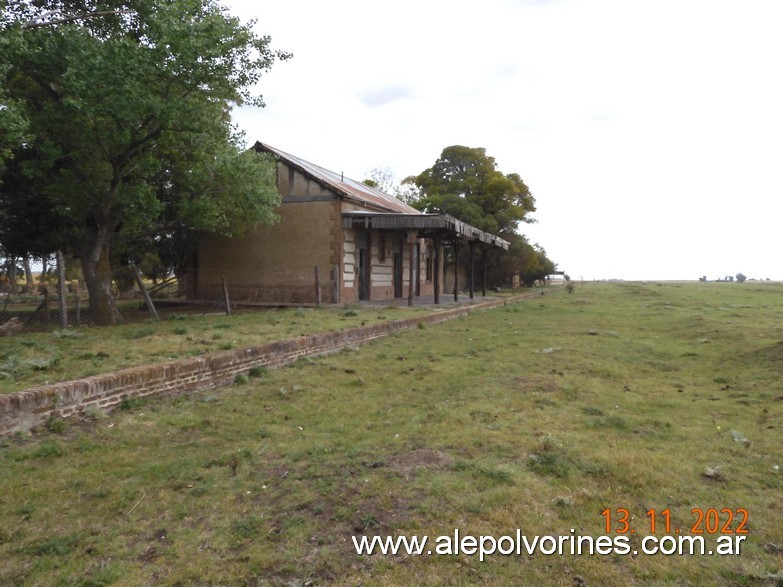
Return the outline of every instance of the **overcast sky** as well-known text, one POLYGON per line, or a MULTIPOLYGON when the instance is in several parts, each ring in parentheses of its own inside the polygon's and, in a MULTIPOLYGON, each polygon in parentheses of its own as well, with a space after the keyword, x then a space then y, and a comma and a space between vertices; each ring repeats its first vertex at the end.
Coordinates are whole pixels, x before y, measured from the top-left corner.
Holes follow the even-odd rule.
POLYGON ((783 279, 780 248, 783 202, 783 0, 501 0, 287 1, 229 0, 230 11, 244 20, 255 17, 257 32, 272 37, 272 47, 293 52, 292 60, 276 64, 258 87, 268 105, 261 110, 238 109, 233 117, 251 145, 256 139, 357 180, 364 179, 373 168, 390 167, 398 180, 429 168, 447 145, 483 146, 504 173, 519 172, 537 200, 536 225, 522 225, 520 230, 574 278, 676 279, 717 278, 742 272, 752 278, 783 279))

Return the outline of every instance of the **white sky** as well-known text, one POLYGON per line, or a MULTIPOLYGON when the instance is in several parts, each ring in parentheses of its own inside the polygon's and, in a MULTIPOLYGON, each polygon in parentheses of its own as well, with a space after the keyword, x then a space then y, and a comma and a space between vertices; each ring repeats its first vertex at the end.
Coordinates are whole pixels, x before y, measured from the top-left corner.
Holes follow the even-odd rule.
POLYGON ((574 278, 676 279, 717 278, 742 272, 752 278, 783 279, 778 247, 783 203, 783 0, 398 0, 390 1, 330 0, 226 0, 234 15, 257 19, 256 31, 272 37, 272 47, 293 52, 293 60, 277 63, 259 86, 267 108, 236 110, 234 117, 250 144, 258 140, 360 181, 375 167, 390 167, 398 180, 430 167, 446 146, 484 147, 504 173, 519 172, 537 200, 536 225, 522 225, 521 232, 546 248, 548 255, 574 278))

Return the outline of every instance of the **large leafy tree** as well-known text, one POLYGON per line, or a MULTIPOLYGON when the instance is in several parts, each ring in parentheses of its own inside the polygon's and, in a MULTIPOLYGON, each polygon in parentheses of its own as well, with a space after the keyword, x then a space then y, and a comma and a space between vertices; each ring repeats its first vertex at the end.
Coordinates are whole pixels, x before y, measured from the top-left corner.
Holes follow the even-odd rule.
POLYGON ((0 112, 8 115, 0 125, 0 156, 5 160, 0 194, 0 238, 11 253, 45 253, 60 247, 80 258, 95 320, 99 323, 115 322, 117 315, 112 288, 112 249, 118 242, 125 251, 138 252, 183 230, 199 229, 234 234, 260 222, 272 221, 277 200, 272 162, 242 148, 230 122, 230 107, 237 103, 264 105, 252 88, 275 61, 289 55, 271 50, 269 37, 258 37, 249 25, 242 24, 214 0, 128 0, 110 3, 97 0, 8 0, 0 17, 0 112))
POLYGON ((449 214, 482 230, 499 235, 511 242, 508 253, 493 248, 488 257, 488 280, 491 285, 500 285, 510 283, 514 274, 521 274, 523 280, 528 286, 554 271, 554 265, 546 256, 544 250, 531 245, 518 232, 520 223, 534 222, 529 214, 535 211, 535 200, 526 184, 518 173, 505 174, 498 170, 495 159, 487 155, 485 148, 473 148, 456 145, 444 149, 434 165, 418 175, 406 178, 402 184, 417 188, 418 194, 412 200, 411 205, 423 211, 449 214))
POLYGON ((535 201, 528 187, 518 173, 504 174, 498 170, 495 159, 487 155, 485 148, 473 148, 456 145, 445 148, 433 166, 416 176, 407 178, 404 183, 417 185, 421 193, 420 197, 413 205, 422 211, 447 213, 488 232, 502 236, 515 233, 520 222, 531 222, 529 214, 535 211, 535 201))

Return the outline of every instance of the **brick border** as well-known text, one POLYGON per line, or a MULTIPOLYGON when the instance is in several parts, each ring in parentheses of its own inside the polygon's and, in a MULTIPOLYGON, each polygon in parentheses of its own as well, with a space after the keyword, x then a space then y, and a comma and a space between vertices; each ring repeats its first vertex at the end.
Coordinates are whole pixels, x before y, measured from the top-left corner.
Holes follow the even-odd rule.
POLYGON ((540 292, 449 309, 425 315, 338 331, 332 331, 290 339, 265 343, 261 345, 220 352, 158 364, 129 368, 114 372, 32 388, 19 392, 0 395, 0 437, 30 430, 44 423, 53 416, 66 417, 81 413, 91 406, 107 411, 125 399, 149 397, 165 397, 217 388, 233 383, 237 374, 247 374, 252 367, 259 366, 273 368, 292 363, 303 357, 332 353, 423 324, 434 324, 467 315, 474 311, 498 307, 544 294, 540 292))

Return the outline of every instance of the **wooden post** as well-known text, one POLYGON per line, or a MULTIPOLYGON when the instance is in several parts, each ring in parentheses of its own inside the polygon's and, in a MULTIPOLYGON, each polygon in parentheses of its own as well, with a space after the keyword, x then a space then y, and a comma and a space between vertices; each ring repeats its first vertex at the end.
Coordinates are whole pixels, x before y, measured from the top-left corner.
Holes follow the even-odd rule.
POLYGON ((44 297, 42 302, 44 310, 45 322, 48 325, 50 322, 49 309, 49 289, 48 284, 43 284, 44 292, 44 297))
POLYGON ((142 277, 135 263, 131 263, 130 266, 136 282, 145 300, 145 302, 151 315, 155 321, 161 321, 155 307, 150 296, 149 292, 143 282, 142 277))
POLYGON ((76 327, 81 326, 80 305, 81 307, 81 291, 79 283, 77 278, 77 282, 75 290, 75 313, 76 327))
POLYGON ((473 300, 474 298, 474 257, 475 241, 471 241, 469 245, 470 249, 470 270, 469 287, 470 299, 473 300))
POLYGON ((225 308, 225 312, 227 316, 231 316, 231 309, 228 290, 226 280, 226 279, 223 275, 222 279, 222 283, 223 293, 225 308))
POLYGON ((321 306, 321 289, 320 274, 320 270, 319 266, 315 266, 315 288, 316 306, 321 306))
POLYGON ((439 304, 440 292, 440 282, 442 277, 441 275, 442 271, 440 265, 441 252, 440 249, 441 247, 440 236, 436 235, 434 238, 434 248, 435 246, 434 257, 433 280, 434 288, 434 304, 439 304))
POLYGON ((67 329, 68 325, 66 292, 65 281, 65 269, 63 256, 61 250, 57 250, 56 256, 58 279, 58 292, 60 311, 60 327, 63 329, 67 329))
POLYGON ((415 249, 414 244, 409 234, 409 277, 408 300, 408 306, 413 306, 414 290, 414 259, 415 249))
POLYGON ((453 244, 454 256, 454 274, 455 272, 454 281, 454 295, 453 297, 454 301, 458 301, 458 261, 459 247, 455 239, 453 244))
POLYGON ((340 294, 341 290, 340 281, 340 269, 339 265, 333 265, 333 276, 334 292, 333 299, 334 303, 340 303, 340 294))
POLYGON ((483 274, 482 279, 483 277, 482 290, 482 296, 486 297, 487 281, 487 250, 486 246, 483 250, 483 274))

